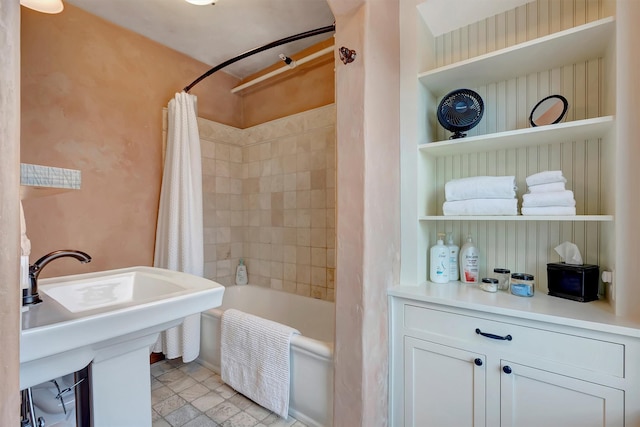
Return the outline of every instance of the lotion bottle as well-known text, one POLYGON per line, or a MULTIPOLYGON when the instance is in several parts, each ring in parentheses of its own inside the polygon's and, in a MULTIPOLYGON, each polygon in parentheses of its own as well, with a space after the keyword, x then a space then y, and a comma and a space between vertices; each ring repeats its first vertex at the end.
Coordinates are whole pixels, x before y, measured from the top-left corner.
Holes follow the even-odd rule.
POLYGON ((459 267, 458 263, 459 253, 459 248, 453 241, 453 237, 451 231, 448 234, 448 240, 447 244, 449 256, 449 281, 457 281, 459 278, 459 267))
POLYGON ((479 266, 480 262, 479 257, 479 251, 473 242, 471 234, 469 232, 466 243, 462 247, 460 251, 460 280, 464 283, 479 283, 479 266))
POLYGON ((241 258, 237 267, 236 274, 236 280, 235 278, 236 285, 246 285, 248 282, 248 278, 247 274, 246 265, 244 264, 244 260, 241 258))
POLYGON ((442 238, 443 234, 438 234, 437 244, 430 249, 430 281, 437 283, 447 283, 449 280, 449 251, 448 247, 444 245, 442 238))

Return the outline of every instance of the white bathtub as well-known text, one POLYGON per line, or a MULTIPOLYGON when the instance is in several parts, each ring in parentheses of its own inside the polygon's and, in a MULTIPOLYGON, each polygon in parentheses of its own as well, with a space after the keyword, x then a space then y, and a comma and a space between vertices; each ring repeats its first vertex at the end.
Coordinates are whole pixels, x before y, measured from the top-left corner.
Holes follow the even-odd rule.
POLYGON ((302 333, 293 337, 291 343, 291 377, 289 414, 312 427, 332 427, 333 401, 333 351, 335 312, 333 303, 252 285, 226 286, 222 307, 204 312, 202 316, 201 335, 201 346, 199 362, 216 372, 220 373, 220 321, 222 312, 227 308, 233 308, 296 328, 302 333))

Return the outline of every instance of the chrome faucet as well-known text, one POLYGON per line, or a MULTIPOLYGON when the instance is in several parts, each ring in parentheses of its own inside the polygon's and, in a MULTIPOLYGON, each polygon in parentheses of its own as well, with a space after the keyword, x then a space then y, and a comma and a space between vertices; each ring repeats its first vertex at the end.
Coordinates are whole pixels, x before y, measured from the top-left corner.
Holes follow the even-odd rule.
POLYGON ((39 298, 37 280, 43 268, 50 262, 58 258, 65 257, 72 257, 83 263, 88 263, 93 258, 84 252, 75 250, 56 250, 40 258, 33 264, 29 266, 29 287, 23 290, 22 306, 34 305, 43 301, 39 298))

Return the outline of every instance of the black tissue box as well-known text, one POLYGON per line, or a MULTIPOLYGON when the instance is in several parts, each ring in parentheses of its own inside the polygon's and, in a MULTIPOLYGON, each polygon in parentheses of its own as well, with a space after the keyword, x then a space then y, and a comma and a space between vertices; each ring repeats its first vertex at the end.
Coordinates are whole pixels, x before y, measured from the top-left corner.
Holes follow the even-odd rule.
POLYGON ((593 301, 598 299, 599 279, 599 266, 586 264, 580 265, 574 265, 563 263, 548 263, 547 268, 549 295, 573 300, 581 302, 593 301))

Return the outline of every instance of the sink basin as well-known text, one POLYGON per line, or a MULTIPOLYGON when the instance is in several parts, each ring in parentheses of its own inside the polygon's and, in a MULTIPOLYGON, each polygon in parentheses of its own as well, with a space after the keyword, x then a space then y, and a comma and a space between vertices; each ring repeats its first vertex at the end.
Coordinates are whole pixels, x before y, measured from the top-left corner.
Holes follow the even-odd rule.
POLYGON ((70 279, 47 284, 40 284, 39 290, 52 298, 72 313, 82 312, 117 305, 141 303, 183 292, 184 288, 163 278, 159 279, 158 275, 139 271, 131 271, 118 274, 110 274, 106 277, 87 278, 74 280, 70 279))
MULTIPOLYGON (((106 354, 113 354, 127 350, 113 350, 119 346, 147 346, 155 341, 159 332, 180 324, 188 316, 219 306, 222 301, 224 287, 218 283, 189 274, 152 267, 132 267, 121 269, 39 280, 39 291, 43 302, 32 307, 22 314, 22 329, 20 347, 20 388, 23 389, 78 370, 99 359, 104 359, 106 354)), ((148 367, 148 352, 145 360, 148 367)))

